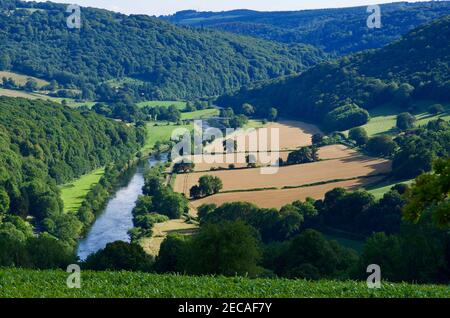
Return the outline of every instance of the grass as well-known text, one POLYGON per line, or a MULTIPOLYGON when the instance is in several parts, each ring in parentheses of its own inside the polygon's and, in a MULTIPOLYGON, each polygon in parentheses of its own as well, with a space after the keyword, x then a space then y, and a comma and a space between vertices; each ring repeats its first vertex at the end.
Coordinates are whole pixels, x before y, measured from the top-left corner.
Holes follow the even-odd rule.
POLYGON ((180 125, 172 124, 174 123, 160 122, 155 123, 151 122, 146 124, 146 133, 147 135, 145 144, 142 150, 145 151, 152 149, 155 145, 157 141, 163 142, 171 140, 172 133, 175 129, 180 128, 185 128, 190 130, 194 129, 193 128, 192 124, 180 125))
MULTIPOLYGON (((370 122, 361 127, 365 128, 369 136, 374 136, 384 134, 395 134, 398 132, 396 128, 396 118, 399 113, 408 111, 406 109, 400 108, 391 104, 385 104, 370 110, 371 117, 370 122)), ((418 110, 413 113, 417 119, 416 126, 425 125, 430 121, 440 118, 446 120, 450 120, 450 104, 443 104, 446 110, 444 113, 436 115, 432 115, 427 112, 427 108, 431 105, 436 104, 437 102, 426 100, 414 102, 413 105, 418 110)))
POLYGON ((209 117, 218 116, 219 114, 219 110, 214 108, 210 109, 199 110, 191 112, 186 112, 181 114, 181 119, 184 120, 189 120, 205 118, 209 117))
POLYGON ((448 286, 438 285, 418 285, 403 283, 395 284, 383 282, 381 289, 369 289, 365 282, 347 281, 333 281, 329 280, 315 281, 279 279, 252 279, 237 277, 196 277, 123 272, 99 272, 81 271, 81 289, 69 289, 65 283, 69 274, 61 270, 43 271, 16 269, 0 269, 0 298, 7 298, 102 298, 196 298, 200 297, 209 298, 219 297, 232 298, 278 298, 282 297, 291 298, 320 297, 396 297, 411 298, 416 297, 443 298, 448 297, 450 291, 448 286))
POLYGON ((67 106, 73 108, 77 108, 82 106, 86 106, 90 108, 97 102, 92 101, 78 102, 73 99, 69 98, 64 98, 54 97, 34 92, 28 92, 21 90, 12 90, 8 89, 0 88, 0 96, 15 97, 20 97, 30 99, 38 99, 49 100, 56 103, 62 104, 63 99, 67 102, 67 106))
POLYGON ((61 187, 61 197, 64 203, 64 212, 76 212, 81 205, 85 197, 93 185, 99 182, 104 173, 104 168, 101 168, 79 178, 72 183, 66 184, 61 187))
POLYGON ((247 129, 253 128, 256 129, 264 127, 266 125, 260 120, 250 119, 247 124, 242 128, 247 129))
POLYGON ((5 71, 0 71, 0 80, 4 77, 8 78, 12 78, 18 85, 23 86, 27 83, 27 81, 31 79, 34 80, 37 84, 38 88, 40 88, 49 84, 49 82, 32 76, 23 75, 18 73, 5 71))
POLYGON ((153 107, 159 106, 164 107, 168 107, 172 105, 176 106, 179 110, 183 110, 186 106, 186 102, 184 101, 144 101, 146 102, 141 102, 137 103, 137 106, 142 108, 143 107, 148 107, 146 106, 153 107))
POLYGON ((400 182, 390 182, 386 183, 386 182, 368 186, 370 187, 366 187, 366 190, 370 193, 375 196, 376 199, 381 199, 385 193, 389 192, 394 185, 399 184, 405 184, 410 185, 414 180, 413 179, 400 182))

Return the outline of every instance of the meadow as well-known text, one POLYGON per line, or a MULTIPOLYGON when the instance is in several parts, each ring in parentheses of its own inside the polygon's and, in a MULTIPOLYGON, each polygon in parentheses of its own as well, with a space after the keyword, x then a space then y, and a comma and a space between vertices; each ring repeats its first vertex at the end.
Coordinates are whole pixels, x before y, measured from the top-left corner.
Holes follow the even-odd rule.
POLYGON ((146 131, 147 137, 144 145, 142 151, 148 151, 152 149, 158 141, 163 142, 169 141, 171 139, 172 133, 175 129, 181 128, 185 128, 191 130, 193 129, 193 125, 190 123, 182 125, 178 125, 173 123, 163 122, 151 122, 147 123, 146 127, 146 131))
POLYGON ((90 173, 79 178, 70 183, 61 186, 61 198, 64 203, 64 212, 76 212, 79 208, 84 200, 85 197, 92 187, 99 182, 104 173, 104 167, 99 169, 95 170, 90 173))
POLYGON ((217 116, 219 115, 219 110, 215 108, 211 108, 209 109, 199 110, 191 112, 185 112, 181 114, 181 119, 184 120, 189 120, 205 118, 217 116))
MULTIPOLYGON (((371 119, 368 123, 362 126, 367 132, 369 136, 374 136, 384 134, 394 135, 398 133, 396 126, 396 118, 399 113, 408 111, 407 109, 403 109, 391 104, 385 104, 370 110, 371 119)), ((446 110, 447 111, 441 114, 433 115, 427 112, 428 107, 436 103, 432 101, 418 101, 411 104, 416 110, 412 114, 416 116, 417 121, 416 126, 426 125, 429 121, 441 118, 445 120, 450 120, 450 104, 443 104, 446 110)))
POLYGON ((154 107, 158 106, 163 107, 175 106, 180 110, 181 110, 185 109, 186 105, 186 102, 184 101, 143 101, 145 102, 141 102, 137 103, 137 106, 141 108, 146 107, 154 107))
POLYGON ((28 80, 34 80, 36 83, 38 88, 42 88, 42 87, 47 85, 50 84, 48 81, 31 76, 23 75, 18 73, 6 71, 0 71, 0 78, 1 80, 4 76, 6 78, 10 78, 14 80, 17 85, 23 86, 26 84, 28 80))
POLYGON ((393 283, 383 282, 381 289, 369 289, 365 282, 324 280, 318 281, 275 279, 250 279, 242 277, 234 277, 210 276, 194 277, 175 275, 164 275, 124 272, 99 272, 81 271, 81 289, 69 289, 66 285, 68 274, 61 270, 43 271, 15 269, 0 269, 0 298, 119 298, 211 298, 215 297, 236 298, 305 298, 309 297, 326 298, 330 297, 353 298, 372 298, 376 297, 385 298, 442 298, 449 297, 449 287, 442 285, 418 285, 403 283, 393 283))

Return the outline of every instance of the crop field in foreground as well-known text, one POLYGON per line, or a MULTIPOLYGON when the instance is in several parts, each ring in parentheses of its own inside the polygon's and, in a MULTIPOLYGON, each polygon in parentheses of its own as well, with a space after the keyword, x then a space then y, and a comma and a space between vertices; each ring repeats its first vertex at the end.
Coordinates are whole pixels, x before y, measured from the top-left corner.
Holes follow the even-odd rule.
POLYGON ((43 271, 12 269, 0 269, 0 298, 56 298, 60 297, 77 298, 91 298, 95 297, 114 298, 194 298, 204 297, 209 298, 217 297, 240 298, 276 298, 285 297, 289 298, 324 297, 354 298, 358 297, 399 297, 408 298, 425 297, 442 298, 449 297, 449 287, 441 285, 416 285, 404 283, 396 284, 384 282, 380 289, 369 289, 365 282, 345 281, 332 281, 328 280, 316 281, 277 279, 251 279, 239 277, 194 277, 175 275, 164 275, 123 272, 97 272, 81 271, 81 289, 69 289, 66 285, 67 273, 61 270, 43 271))

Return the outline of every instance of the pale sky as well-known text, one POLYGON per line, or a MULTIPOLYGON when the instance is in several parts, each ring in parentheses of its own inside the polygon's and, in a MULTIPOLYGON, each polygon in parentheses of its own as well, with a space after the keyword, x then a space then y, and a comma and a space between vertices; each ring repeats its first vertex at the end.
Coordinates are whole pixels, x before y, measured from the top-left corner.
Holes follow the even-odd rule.
MULTIPOLYGON (((54 0, 51 2, 77 4, 84 6, 102 8, 127 14, 168 15, 183 10, 191 9, 199 11, 224 11, 236 9, 249 9, 261 11, 288 11, 308 9, 345 7, 397 2, 403 2, 394 0, 387 1, 381 0, 54 0)), ((411 2, 418 2, 413 0, 411 2)))

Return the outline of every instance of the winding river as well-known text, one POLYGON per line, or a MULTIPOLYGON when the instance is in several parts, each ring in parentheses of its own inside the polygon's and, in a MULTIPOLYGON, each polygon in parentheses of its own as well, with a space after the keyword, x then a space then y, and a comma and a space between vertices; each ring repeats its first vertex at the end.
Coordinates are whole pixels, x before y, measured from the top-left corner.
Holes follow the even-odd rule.
MULTIPOLYGON (((144 184, 144 174, 146 163, 141 163, 135 168, 131 170, 123 176, 120 184, 115 192, 108 201, 104 209, 99 215, 85 238, 80 240, 77 251, 77 254, 80 260, 85 260, 87 256, 105 247, 109 242, 120 241, 130 242, 128 231, 133 227, 132 218, 132 211, 138 196, 142 194, 142 188, 144 184)), ((161 162, 167 162, 167 154, 162 154, 158 158, 153 156, 148 159, 148 166, 152 167, 161 162)))

